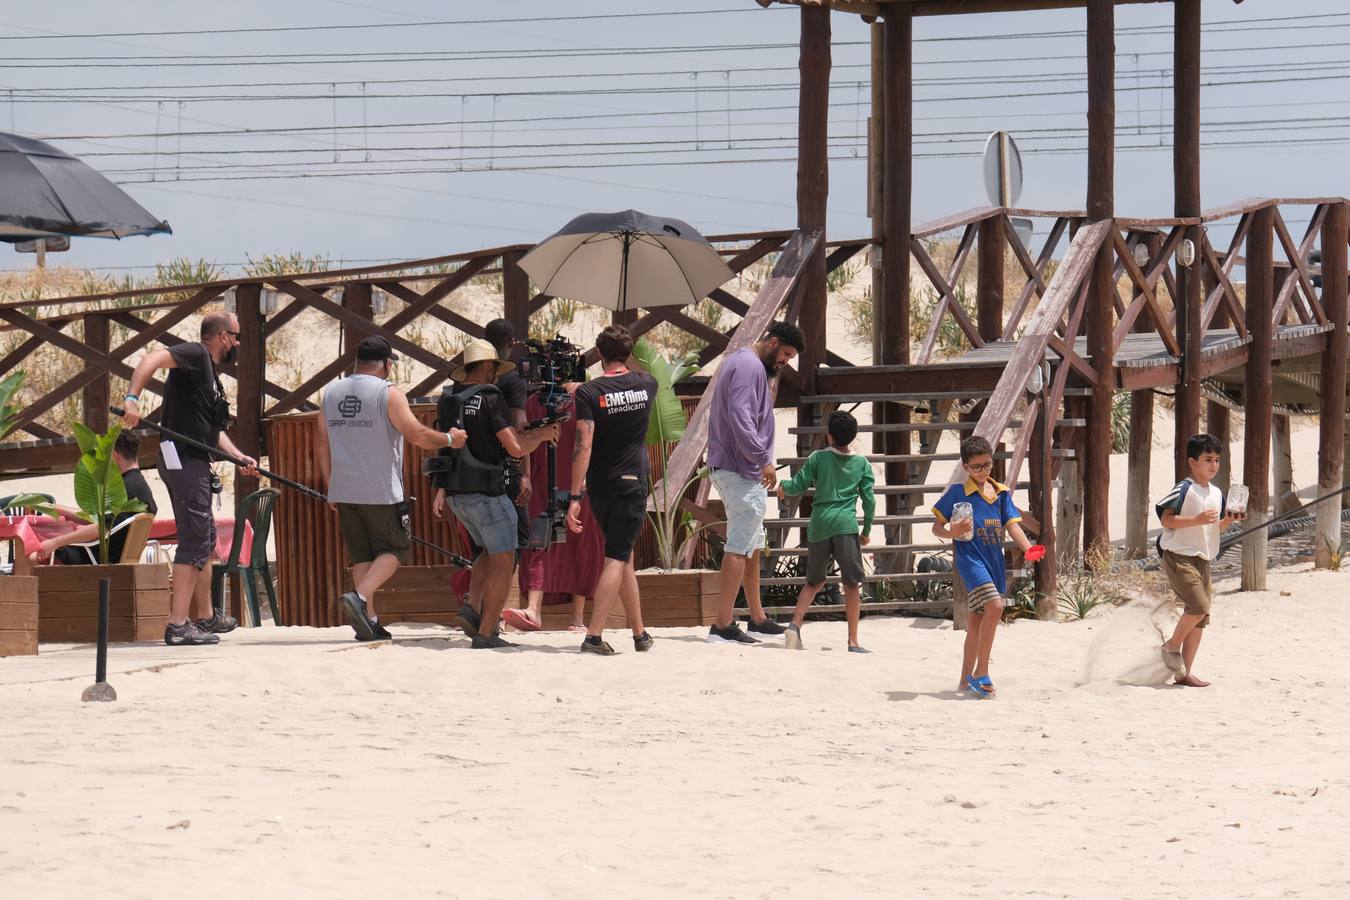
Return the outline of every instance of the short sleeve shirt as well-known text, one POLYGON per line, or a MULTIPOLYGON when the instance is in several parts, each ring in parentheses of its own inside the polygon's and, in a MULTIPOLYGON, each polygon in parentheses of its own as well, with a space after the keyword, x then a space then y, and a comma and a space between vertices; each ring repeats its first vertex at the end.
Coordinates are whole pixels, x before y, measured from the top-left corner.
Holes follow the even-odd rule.
POLYGON ((587 487, 592 490, 603 490, 615 480, 639 478, 648 475, 650 467, 645 444, 649 421, 659 385, 650 374, 630 371, 624 374, 600 377, 579 386, 575 396, 577 421, 595 421, 591 456, 587 474, 587 487))
MULTIPOLYGON (((1188 517, 1198 516, 1211 509, 1222 514, 1224 510, 1224 495, 1222 489, 1213 483, 1203 486, 1195 483, 1188 478, 1176 484, 1166 496, 1156 504, 1155 510, 1160 519, 1166 511, 1170 510, 1179 516, 1188 517)), ((1212 525, 1200 525, 1176 529, 1164 528, 1159 540, 1159 548, 1181 555, 1213 560, 1217 557, 1220 547, 1220 525, 1216 523, 1212 525)))
POLYGON ((497 384, 503 395, 506 406, 510 411, 525 410, 528 396, 528 384, 521 376, 518 371, 511 371, 498 379, 497 384))
MULTIPOLYGON (((481 391, 466 402, 463 408, 464 428, 468 435, 467 446, 474 457, 483 462, 501 462, 507 454, 496 436, 497 432, 511 425, 505 400, 500 391, 488 389, 481 391)), ((460 385, 453 393, 461 393, 474 385, 460 385)))
POLYGON ((1002 595, 1007 591, 1003 545, 1005 529, 1008 525, 1021 519, 1007 486, 991 481, 998 493, 992 502, 983 495, 972 479, 967 479, 965 483, 953 485, 931 507, 934 516, 944 524, 949 523, 955 503, 966 502, 972 505, 974 530, 970 540, 953 541, 955 568, 967 591, 991 582, 1002 595))
MULTIPOLYGON (((214 364, 206 347, 200 343, 186 342, 169 347, 169 351, 176 365, 168 373, 164 400, 162 420, 164 427, 212 447, 218 446, 220 430, 213 405, 218 399, 223 400, 224 392, 216 373, 214 364)), ((176 447, 180 455, 199 458, 211 458, 203 451, 180 443, 176 447)))

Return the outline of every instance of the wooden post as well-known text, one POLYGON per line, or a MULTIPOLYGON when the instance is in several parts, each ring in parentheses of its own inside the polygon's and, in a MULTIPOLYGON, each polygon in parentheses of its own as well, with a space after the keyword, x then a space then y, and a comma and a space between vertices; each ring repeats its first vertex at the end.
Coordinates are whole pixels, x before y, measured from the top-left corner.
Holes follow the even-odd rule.
MULTIPOLYGON (((814 392, 817 368, 825 361, 827 306, 827 270, 824 232, 827 215, 829 166, 828 161, 829 99, 831 63, 831 10, 827 7, 810 6, 801 8, 800 30, 797 200, 798 228, 807 232, 821 230, 822 236, 801 277, 799 325, 804 333, 806 345, 798 364, 805 392, 814 392)), ((803 409, 802 414, 809 424, 811 413, 803 409)))
MULTIPOLYGON (((1215 482, 1226 494, 1230 487, 1233 464, 1229 447, 1231 440, 1231 417, 1229 408, 1221 402, 1210 400, 1205 403, 1206 432, 1217 438, 1224 448, 1220 469, 1215 482)), ((1232 324, 1230 315, 1225 305, 1221 303, 1217 308, 1212 319, 1212 326, 1217 329, 1224 328, 1232 324)), ((1217 286, 1218 280, 1214 273, 1208 266, 1203 269, 1203 296, 1207 298, 1217 286)))
POLYGON ((1291 421, 1289 416, 1284 414, 1273 414, 1272 431, 1273 483, 1272 496, 1274 512, 1277 516, 1297 507, 1300 503, 1296 492, 1293 475, 1291 421))
MULTIPOLYGON (((871 221, 872 245, 869 249, 873 303, 875 308, 884 291, 883 265, 881 255, 885 235, 884 224, 885 195, 884 188, 884 111, 885 101, 884 26, 879 19, 870 26, 871 74, 871 116, 869 120, 868 169, 868 211, 871 221)), ((880 362, 874 356, 873 363, 880 362)))
POLYGON ((903 364, 909 361, 910 255, 912 183, 912 11, 909 4, 890 4, 886 9, 884 24, 884 140, 883 163, 884 207, 883 292, 874 298, 874 362, 879 365, 903 364))
MULTIPOLYGON (((1319 427, 1318 494, 1324 495, 1343 487, 1347 359, 1347 322, 1350 317, 1347 299, 1347 243, 1350 239, 1350 210, 1344 202, 1332 204, 1323 225, 1321 241, 1323 281, 1322 304, 1333 330, 1328 334, 1328 349, 1322 356, 1321 377, 1321 411, 1319 427)), ((1339 553, 1341 545, 1340 503, 1328 501, 1316 506, 1315 566, 1319 568, 1331 568, 1333 553, 1339 553)))
MULTIPOLYGON (((1079 559, 1083 512, 1083 499, 1080 474, 1084 430, 1080 428, 1071 428, 1063 442, 1064 448, 1074 450, 1074 457, 1062 459, 1059 468, 1059 488, 1057 501, 1055 530, 1057 545, 1057 565, 1060 570, 1076 571, 1079 567, 1079 559)), ((1083 417, 1085 404, 1078 398, 1065 398, 1066 418, 1079 418, 1083 417)))
MULTIPOLYGON (((1253 212, 1246 244, 1246 318, 1251 341, 1248 347, 1248 360, 1245 371, 1245 408, 1244 480, 1249 489, 1248 528, 1269 520, 1270 488, 1269 466, 1271 449, 1272 413, 1271 373, 1273 333, 1272 319, 1274 286, 1273 257, 1273 208, 1268 207, 1253 212)), ((1267 530, 1261 528, 1242 541, 1242 590, 1265 590, 1267 530)))
MULTIPOLYGON (((1197 217, 1201 214, 1200 151, 1201 114, 1200 95, 1201 51, 1201 0, 1174 0, 1174 209, 1177 217, 1197 217)), ((1175 300, 1177 311, 1177 338, 1182 350, 1176 405, 1176 433, 1175 466, 1178 479, 1186 474, 1185 441, 1200 429, 1201 388, 1202 310, 1200 263, 1203 229, 1199 224, 1186 227, 1186 237, 1196 249, 1197 261, 1189 267, 1178 264, 1176 270, 1178 296, 1175 300)))
POLYGON ((503 253, 501 260, 503 287, 503 317, 511 321, 517 339, 524 340, 529 334, 529 305, 530 295, 528 275, 517 265, 524 252, 516 250, 503 253))
MULTIPOLYGON (((1083 546, 1085 567, 1096 568, 1109 563, 1110 547, 1109 526, 1111 429, 1115 371, 1112 345, 1115 289, 1113 244, 1108 240, 1099 251, 1090 274, 1086 320, 1088 354, 1096 375, 1096 383, 1088 400, 1087 431, 1083 442, 1081 471, 1084 515, 1083 546)), ((1110 220, 1114 215, 1114 141, 1115 119, 1114 78, 1114 0, 1089 0, 1087 7, 1088 133, 1088 187, 1086 211, 1089 221, 1110 220)))
MULTIPOLYGON (((240 327, 239 347, 236 373, 237 384, 236 422, 230 433, 231 439, 242 452, 258 459, 264 451, 262 421, 264 410, 265 347, 264 320, 260 306, 261 284, 240 284, 236 289, 236 313, 240 327)), ((248 478, 236 475, 235 486, 236 498, 240 499, 259 488, 259 480, 255 477, 248 478)))
MULTIPOLYGON (((106 432, 109 424, 110 376, 105 370, 97 379, 86 386, 83 391, 83 423, 98 433, 106 432)), ((109 347, 109 323, 107 317, 99 314, 87 314, 82 317, 84 342, 94 353, 107 354, 109 347)))
MULTIPOLYGON (((1055 509, 1053 485, 1053 434, 1060 411, 1046 404, 1042 406, 1040 416, 1036 423, 1029 454, 1026 461, 1030 474, 1032 511, 1042 526, 1037 540, 1047 548, 1047 555, 1034 567, 1034 580, 1038 597, 1037 602, 1038 617, 1045 621, 1056 619, 1058 567, 1055 525, 1055 509)), ((1050 392, 1048 384, 1041 395, 1043 399, 1048 398, 1050 392)))
POLYGON ((1148 540, 1149 518, 1153 508, 1150 487, 1151 451, 1153 436, 1154 396, 1151 389, 1132 392, 1130 413, 1126 513, 1126 559, 1141 559, 1147 557, 1152 549, 1148 540))
POLYGON ((1002 337, 1004 309, 1004 273, 1006 238, 1003 223, 1004 217, 1000 215, 983 220, 978 224, 977 321, 976 325, 981 338, 986 341, 998 340, 1002 337))
MULTIPOLYGON (((372 290, 370 283, 355 282, 344 285, 341 305, 368 320, 373 320, 372 290)), ((344 353, 354 353, 358 345, 370 332, 345 326, 343 332, 343 345, 344 353)))

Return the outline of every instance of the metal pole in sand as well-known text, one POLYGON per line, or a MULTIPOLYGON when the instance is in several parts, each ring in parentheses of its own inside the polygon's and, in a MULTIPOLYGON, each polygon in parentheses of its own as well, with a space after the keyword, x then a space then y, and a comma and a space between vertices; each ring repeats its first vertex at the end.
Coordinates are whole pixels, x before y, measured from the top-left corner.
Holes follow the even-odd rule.
POLYGON ((105 577, 99 579, 98 637, 96 663, 96 682, 84 690, 82 697, 83 702, 108 702, 115 701, 117 697, 115 690, 106 680, 107 670, 107 654, 109 634, 110 579, 105 577))

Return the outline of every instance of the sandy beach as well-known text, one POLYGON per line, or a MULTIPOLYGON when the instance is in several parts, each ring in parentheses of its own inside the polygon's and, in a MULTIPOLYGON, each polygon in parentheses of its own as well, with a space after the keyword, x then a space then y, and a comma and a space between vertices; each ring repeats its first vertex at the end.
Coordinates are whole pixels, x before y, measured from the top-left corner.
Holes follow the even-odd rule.
POLYGON ((996 701, 958 699, 954 692, 961 635, 934 621, 867 619, 861 631, 871 657, 845 654, 843 623, 808 624, 805 652, 705 645, 697 629, 660 630, 653 653, 637 655, 622 633, 609 635, 623 655, 608 659, 579 657, 569 634, 523 635, 519 652, 472 652, 463 638, 436 627, 395 626, 395 645, 355 646, 344 629, 241 629, 215 648, 114 647, 110 679, 121 698, 108 706, 79 702, 94 666, 91 648, 44 644, 43 656, 0 660, 0 897, 242 897, 450 896, 460 897, 706 896, 1141 897, 1338 897, 1350 889, 1343 844, 1350 822, 1350 714, 1340 701, 1350 682, 1334 663, 1350 632, 1343 610, 1348 575, 1300 568, 1272 572, 1269 593, 1239 594, 1222 582, 1200 668, 1211 689, 1165 688, 1147 603, 1134 602, 1077 623, 1018 622, 1002 631, 995 652, 996 701))

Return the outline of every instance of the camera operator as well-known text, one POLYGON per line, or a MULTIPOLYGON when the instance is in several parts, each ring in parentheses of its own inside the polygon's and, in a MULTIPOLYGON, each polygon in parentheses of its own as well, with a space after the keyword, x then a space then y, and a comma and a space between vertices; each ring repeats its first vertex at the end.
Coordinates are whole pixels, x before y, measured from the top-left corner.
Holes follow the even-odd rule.
POLYGON ((475 339, 465 348, 462 364, 451 374, 456 386, 449 396, 455 421, 438 418, 439 428, 462 427, 469 435, 464 449, 454 452, 455 470, 451 475, 439 476, 433 509, 439 517, 447 507, 464 526, 480 551, 475 557, 470 582, 470 598, 455 621, 471 637, 474 649, 513 647, 497 634, 498 622, 506 602, 518 544, 517 516, 511 498, 507 497, 506 458, 520 459, 542 444, 557 439, 559 430, 556 424, 522 434, 511 424, 503 394, 494 382, 515 366, 500 359, 491 343, 475 339))
POLYGON ((603 364, 603 375, 576 388, 575 399, 578 420, 572 467, 572 493, 567 516, 568 527, 575 533, 581 533, 582 496, 588 492, 592 510, 605 538, 605 563, 596 587, 590 625, 580 652, 612 656, 616 651, 601 637, 616 595, 621 598, 637 652, 648 651, 654 642, 642 624, 639 590, 633 560, 633 549, 647 512, 649 466, 645 441, 658 383, 649 373, 630 371, 627 364, 635 344, 629 331, 621 325, 611 325, 602 330, 595 342, 603 364))
MULTIPOLYGON (((132 429, 140 422, 139 395, 158 370, 169 369, 164 397, 162 424, 166 428, 213 447, 241 462, 243 475, 256 475, 256 461, 240 452, 224 431, 229 421, 228 403, 216 367, 237 357, 240 325, 232 314, 216 312, 204 317, 200 327, 200 343, 182 343, 146 354, 134 370, 125 399, 123 425, 132 429)), ((215 546, 216 530, 211 508, 214 478, 210 456, 202 450, 161 441, 158 471, 171 499, 179 539, 174 559, 171 609, 164 640, 170 646, 219 643, 219 635, 238 627, 236 619, 212 611, 210 559, 215 546), (190 606, 196 609, 197 620, 189 619, 190 606)))
POLYGON ((410 513, 402 480, 404 439, 426 450, 464 446, 466 435, 455 428, 444 433, 428 428, 415 418, 405 394, 390 382, 393 364, 399 358, 386 338, 373 334, 359 343, 353 374, 334 383, 324 394, 315 447, 320 476, 327 489, 329 504, 339 513, 339 526, 352 563, 353 590, 342 594, 337 603, 345 611, 359 642, 392 637, 379 622, 374 606, 375 593, 401 566, 411 545, 410 513))
MULTIPOLYGON (((529 509, 532 487, 529 461, 527 457, 514 464, 508 483, 508 493, 517 511, 518 549, 523 549, 529 542, 530 524, 529 509)), ((524 436, 528 419, 526 410, 529 390, 529 385, 514 366, 495 381, 503 396, 510 421, 519 436, 524 436)), ((485 338, 495 349, 499 358, 512 362, 510 354, 517 343, 514 336, 514 327, 510 319, 500 318, 490 321, 485 327, 485 338)))

